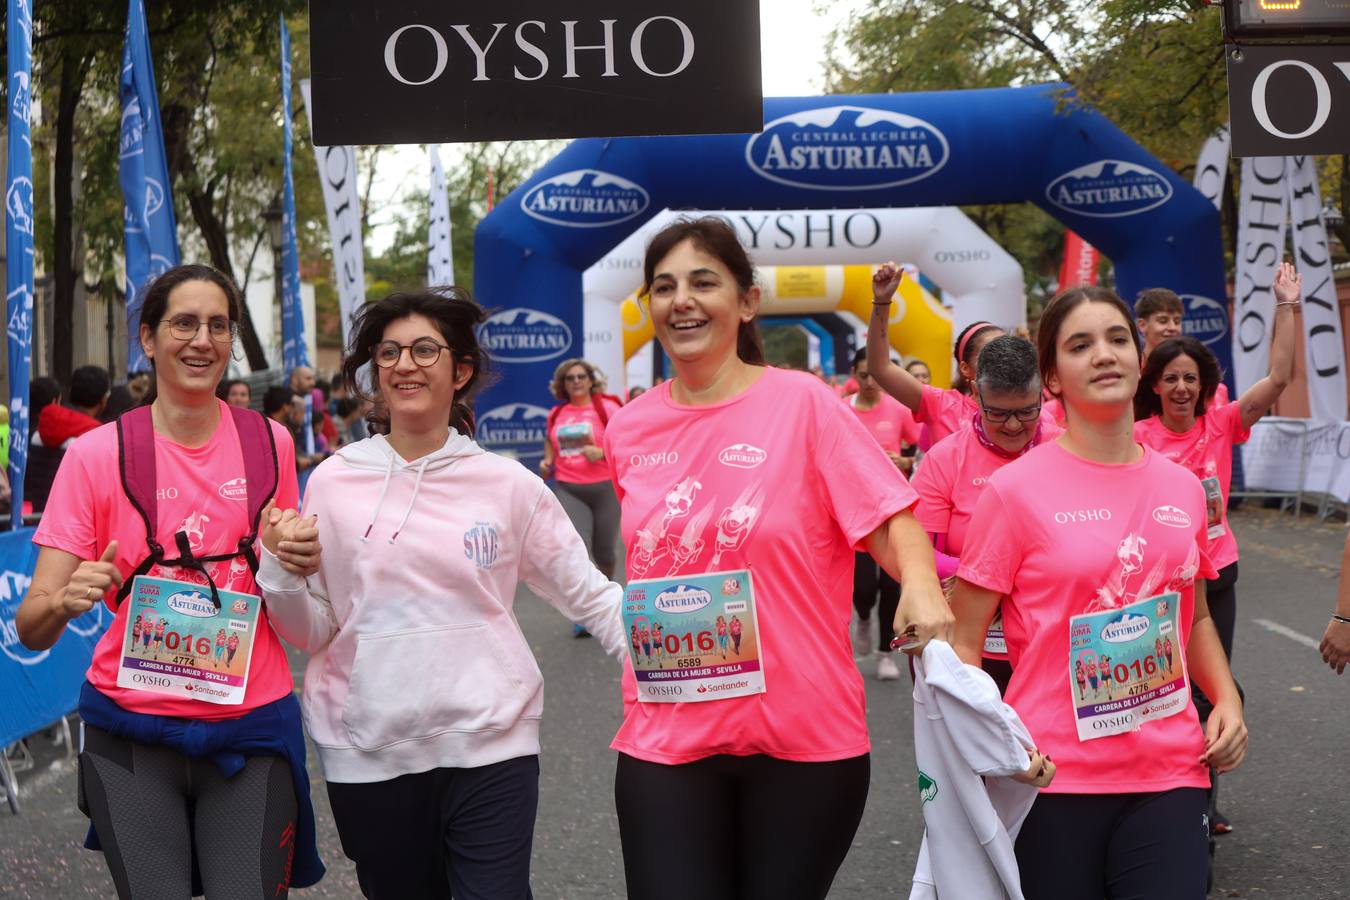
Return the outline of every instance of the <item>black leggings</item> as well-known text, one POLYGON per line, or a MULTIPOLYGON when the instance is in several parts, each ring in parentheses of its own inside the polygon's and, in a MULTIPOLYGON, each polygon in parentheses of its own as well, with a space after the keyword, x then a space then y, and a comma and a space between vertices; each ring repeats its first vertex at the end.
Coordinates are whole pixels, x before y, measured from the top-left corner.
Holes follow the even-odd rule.
POLYGON ((1236 561, 1218 571, 1218 578, 1206 582, 1206 598, 1210 613, 1227 657, 1231 664, 1236 620, 1236 583, 1238 579, 1238 565, 1236 561))
POLYGON ((1206 791, 1201 788, 1183 788, 1151 794, 1040 794, 1020 831, 1015 845, 1022 887, 1026 900, 1065 900, 1069 898, 1120 900, 1205 900, 1208 871, 1208 832, 1206 791))
POLYGON ((612 577, 617 564, 617 544, 619 533, 621 512, 613 484, 607 480, 588 484, 555 481, 556 494, 571 522, 581 536, 596 566, 608 577, 612 577))
POLYGON ((894 635, 894 620, 898 609, 901 590, 899 584, 883 570, 869 553, 855 553, 853 603, 859 619, 869 619, 880 595, 879 610, 879 651, 889 653, 894 635))
POLYGON ((373 783, 328 783, 328 794, 343 850, 355 863, 363 896, 377 900, 512 900, 528 900, 532 843, 538 799, 539 757, 532 755, 474 768, 441 768, 373 783))
POLYGON ((629 900, 783 900, 813 900, 826 897, 837 871, 846 856, 863 814, 870 781, 870 757, 866 755, 835 762, 792 762, 761 755, 742 757, 719 755, 680 765, 657 764, 619 753, 614 785, 629 900))
POLYGON ((186 900, 192 896, 195 874, 208 899, 284 898, 288 895, 297 806, 289 762, 280 757, 262 756, 248 758, 244 769, 227 779, 210 759, 192 759, 169 747, 133 743, 86 724, 79 773, 80 799, 93 824, 120 899, 129 900, 186 900))

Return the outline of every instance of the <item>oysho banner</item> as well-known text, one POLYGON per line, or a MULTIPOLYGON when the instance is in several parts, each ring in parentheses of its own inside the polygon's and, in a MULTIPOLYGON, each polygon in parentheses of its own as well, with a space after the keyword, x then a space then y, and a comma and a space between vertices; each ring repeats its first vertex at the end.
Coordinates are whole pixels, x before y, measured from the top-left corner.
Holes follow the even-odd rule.
POLYGON ((429 146, 431 178, 428 264, 426 285, 431 286, 454 284, 455 278, 454 274, 449 203, 446 183, 437 145, 429 146))
POLYGON ((23 486, 29 440, 29 389, 31 362, 31 328, 34 280, 34 218, 30 130, 31 40, 32 22, 31 9, 27 0, 9 0, 7 11, 9 97, 5 217, 8 375, 10 390, 10 444, 8 474, 12 490, 12 527, 16 529, 22 525, 23 486))
MULTIPOLYGON (((1269 372, 1269 352, 1275 300, 1271 289, 1275 272, 1285 253, 1288 194, 1285 184, 1286 160, 1282 157, 1255 157, 1243 159, 1239 214, 1233 326, 1233 359, 1236 396, 1240 396, 1269 372)), ((1342 401, 1341 414, 1334 418, 1343 417, 1345 408, 1342 401)))
POLYGON ((1329 495, 1342 502, 1350 502, 1350 422, 1312 422, 1308 420, 1266 417, 1253 426, 1250 440, 1242 446, 1242 461, 1246 488, 1255 491, 1270 491, 1294 494, 1301 491, 1329 495))
MULTIPOLYGON (((361 229, 361 209, 357 187, 358 173, 355 149, 352 145, 322 147, 315 144, 314 150, 323 192, 329 228, 335 278, 337 283, 344 349, 350 348, 352 319, 365 303, 363 244, 361 229)), ((300 81, 302 97, 308 115, 311 108, 309 79, 300 81)))
POLYGON ((1224 188, 1227 178, 1231 135, 1229 126, 1225 123, 1204 144, 1197 161, 1193 184, 1199 191, 1212 201, 1216 209, 1221 209, 1224 188))
POLYGON ((1302 308, 1306 342, 1305 352, 1310 418, 1323 421, 1341 421, 1347 417, 1347 398, 1344 348, 1337 295, 1325 229, 1321 216, 1322 205, 1315 162, 1309 155, 1286 159, 1286 174, 1296 266, 1302 277, 1302 308))
POLYGON ((143 0, 129 0, 128 19, 119 87, 122 115, 119 148, 119 178, 124 200, 128 352, 128 370, 135 372, 150 370, 139 341, 140 310, 144 291, 155 277, 180 263, 174 212, 143 0))

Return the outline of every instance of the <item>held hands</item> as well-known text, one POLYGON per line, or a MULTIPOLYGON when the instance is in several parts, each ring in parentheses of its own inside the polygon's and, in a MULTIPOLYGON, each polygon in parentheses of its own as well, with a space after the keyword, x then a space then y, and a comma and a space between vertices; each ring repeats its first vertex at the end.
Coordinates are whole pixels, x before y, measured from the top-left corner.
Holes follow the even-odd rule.
POLYGON ((1248 742, 1248 733, 1243 717, 1240 700, 1235 698, 1215 705, 1208 718, 1205 729, 1205 751, 1199 758, 1200 763, 1211 767, 1222 773, 1236 769, 1245 756, 1248 742))
POLYGON ((270 502, 261 514, 260 538, 265 548, 276 557, 286 571, 305 577, 315 574, 319 569, 322 549, 318 539, 317 516, 301 518, 295 509, 277 510, 274 502, 270 502))
POLYGON ((582 452, 586 459, 591 462, 598 462, 604 459, 604 452, 602 448, 596 445, 588 445, 582 448, 582 452))
POLYGON ((1293 265, 1287 261, 1281 263, 1277 270, 1273 284, 1273 290, 1277 303, 1290 305, 1297 304, 1301 296, 1301 290, 1302 278, 1293 265))
POLYGON ((109 589, 121 588, 123 576, 113 561, 118 549, 118 542, 114 540, 109 543, 98 560, 81 561, 72 575, 69 583, 62 591, 57 600, 59 612, 69 621, 89 611, 109 589))
POLYGON ((896 292, 903 278, 903 271, 893 262, 887 262, 881 265, 873 277, 873 289, 874 303, 882 304, 889 303, 896 292))
POLYGON ((939 583, 934 580, 930 585, 922 583, 919 590, 907 585, 902 594, 900 606, 894 619, 894 630, 897 637, 895 646, 908 655, 920 655, 929 641, 935 639, 950 643, 955 622, 954 616, 939 583))
POLYGON ((1338 675, 1343 673, 1350 660, 1350 624, 1344 623, 1332 618, 1325 632, 1320 645, 1320 651, 1323 659, 1338 675))
POLYGON ((1025 771, 1011 776, 1015 781, 1039 788, 1044 788, 1050 785, 1056 772, 1056 766, 1048 755, 1043 754, 1035 748, 1028 748, 1030 763, 1025 771))

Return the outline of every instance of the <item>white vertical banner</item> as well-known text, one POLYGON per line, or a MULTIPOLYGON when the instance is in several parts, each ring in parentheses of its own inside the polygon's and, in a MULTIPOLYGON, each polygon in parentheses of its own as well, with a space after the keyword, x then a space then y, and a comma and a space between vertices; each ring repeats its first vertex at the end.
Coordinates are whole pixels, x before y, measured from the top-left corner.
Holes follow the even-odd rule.
POLYGON ((1238 398, 1256 382, 1268 374, 1270 343, 1274 318, 1274 299, 1272 287, 1275 272, 1284 255, 1288 206, 1288 192, 1285 184, 1286 160, 1282 157, 1250 157, 1242 159, 1234 304, 1233 349, 1234 374, 1238 398))
MULTIPOLYGON (((350 346, 352 319, 365 303, 364 262, 356 154, 353 146, 324 147, 313 145, 322 188, 330 233, 334 271, 337 286, 342 324, 344 354, 350 346)), ((300 82, 307 117, 311 108, 309 79, 300 82)))
POLYGON ((431 177, 430 194, 430 212, 427 273, 426 282, 428 286, 455 284, 451 243, 451 231, 449 203, 444 173, 436 144, 431 144, 429 149, 431 177))
POLYGON ((1325 421, 1341 421, 1347 418, 1347 395, 1344 348, 1337 295, 1325 228, 1321 216, 1322 204, 1315 161, 1312 156, 1297 156, 1286 159, 1286 174, 1295 265, 1302 276, 1302 290, 1306 369, 1311 419, 1325 421))
POLYGON ((1225 123, 1204 144, 1198 158, 1193 183, 1194 187, 1213 203, 1217 210, 1222 204, 1223 191, 1227 177, 1231 138, 1229 126, 1225 123))

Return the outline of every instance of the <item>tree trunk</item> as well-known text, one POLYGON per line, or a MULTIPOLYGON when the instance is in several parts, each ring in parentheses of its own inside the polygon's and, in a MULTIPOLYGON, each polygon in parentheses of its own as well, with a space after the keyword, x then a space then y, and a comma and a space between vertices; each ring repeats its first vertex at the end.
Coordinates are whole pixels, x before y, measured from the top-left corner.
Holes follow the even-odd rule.
MULTIPOLYGON (((208 184, 205 188, 189 189, 185 193, 192 216, 207 246, 211 264, 237 284, 229 252, 228 230, 214 209, 214 184, 208 184)), ((193 182, 196 169, 187 138, 191 115, 182 105, 172 104, 162 107, 161 116, 167 161, 171 177, 180 185, 193 182)), ((247 303, 242 303, 240 323, 240 338, 250 369, 256 372, 270 367, 254 327, 247 303)))
POLYGON ((88 68, 88 60, 73 48, 68 47, 62 57, 55 139, 53 174, 53 222, 54 228, 53 293, 53 343, 52 374, 62 384, 68 386, 72 375, 74 350, 74 294, 81 267, 74 258, 74 199, 73 190, 74 164, 75 116, 88 68))

